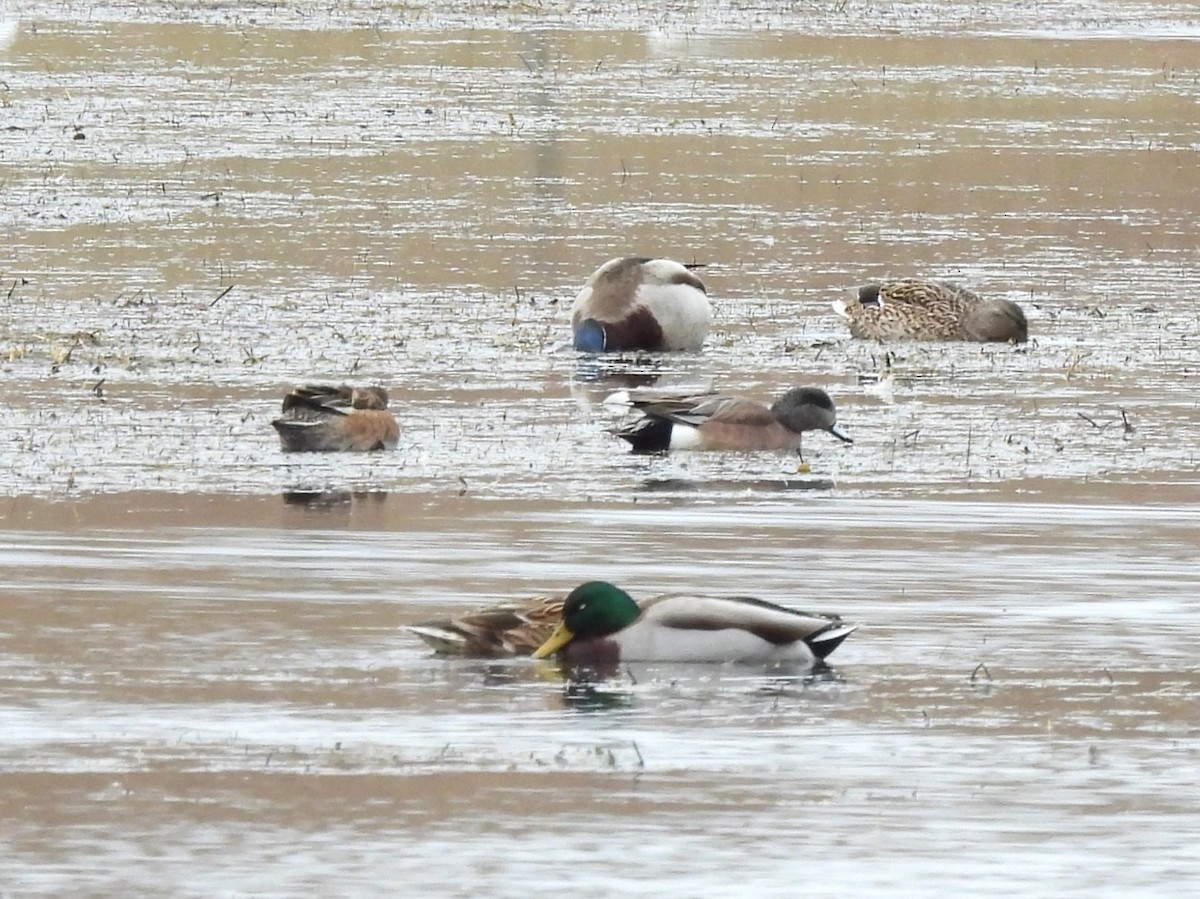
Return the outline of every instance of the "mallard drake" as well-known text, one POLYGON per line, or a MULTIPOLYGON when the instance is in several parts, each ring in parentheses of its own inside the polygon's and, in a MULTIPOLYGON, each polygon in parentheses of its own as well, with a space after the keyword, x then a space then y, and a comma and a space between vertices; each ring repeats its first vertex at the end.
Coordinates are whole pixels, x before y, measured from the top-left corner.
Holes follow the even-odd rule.
POLYGON ((536 659, 556 654, 570 664, 610 666, 616 662, 801 663, 810 665, 828 656, 856 627, 835 616, 801 612, 758 599, 671 594, 636 603, 626 592, 608 582, 592 581, 578 586, 565 599, 561 621, 547 640, 533 654, 536 659))
POLYGON ((835 301, 834 310, 847 319, 852 337, 878 340, 971 341, 1026 342, 1028 335, 1027 320, 1021 307, 1010 301, 1001 299, 985 300, 967 289, 945 282, 909 278, 883 283, 869 284, 859 289, 858 302, 835 301))
POLYGON ((660 452, 670 450, 711 450, 744 451, 792 450, 800 452, 802 431, 825 430, 844 442, 853 443, 853 439, 837 425, 835 405, 824 389, 798 386, 787 391, 769 407, 750 399, 716 393, 682 396, 657 394, 640 397, 635 393, 628 394, 628 404, 644 413, 641 420, 612 431, 615 435, 629 442, 635 452, 660 452))
POLYGON ((366 451, 396 447, 399 437, 399 429, 393 414, 387 410, 388 396, 382 387, 360 387, 321 385, 308 385, 295 388, 283 399, 282 416, 271 423, 279 435, 283 452, 366 451))
POLYGON ((711 308, 704 283, 690 268, 671 260, 640 257, 612 259, 594 272, 575 300, 572 312, 573 343, 577 350, 593 353, 633 350, 662 351, 697 351, 707 335, 711 317, 711 308))
POLYGON ((497 658, 529 655, 547 640, 562 616, 564 598, 560 595, 503 602, 405 628, 420 638, 440 654, 478 658, 497 658))

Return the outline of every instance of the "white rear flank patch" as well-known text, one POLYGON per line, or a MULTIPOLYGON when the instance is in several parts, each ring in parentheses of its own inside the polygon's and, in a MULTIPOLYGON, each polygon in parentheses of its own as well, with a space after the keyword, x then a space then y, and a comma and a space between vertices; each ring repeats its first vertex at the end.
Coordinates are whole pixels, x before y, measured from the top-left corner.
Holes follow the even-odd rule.
POLYGON ((701 437, 697 428, 676 422, 672 425, 669 450, 683 451, 698 450, 702 449, 701 437))

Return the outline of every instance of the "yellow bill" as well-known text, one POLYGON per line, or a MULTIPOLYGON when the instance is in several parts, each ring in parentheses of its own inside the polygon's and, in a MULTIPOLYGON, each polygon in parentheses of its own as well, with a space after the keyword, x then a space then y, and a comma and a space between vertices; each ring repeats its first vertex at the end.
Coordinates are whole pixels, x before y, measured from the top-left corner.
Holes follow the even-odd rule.
POLYGON ((533 654, 533 658, 544 658, 559 651, 575 637, 574 633, 567 628, 564 623, 560 622, 550 636, 533 654))

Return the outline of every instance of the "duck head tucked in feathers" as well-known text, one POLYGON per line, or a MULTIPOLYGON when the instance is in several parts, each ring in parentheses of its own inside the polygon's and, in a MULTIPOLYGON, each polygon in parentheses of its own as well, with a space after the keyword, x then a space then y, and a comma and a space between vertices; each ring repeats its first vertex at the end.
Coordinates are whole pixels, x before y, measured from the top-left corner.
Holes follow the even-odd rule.
POLYGON ((885 341, 892 340, 1008 342, 1023 343, 1028 339, 1028 323, 1023 310, 1015 303, 1002 299, 985 300, 969 290, 952 283, 914 278, 869 284, 859 289, 857 303, 837 300, 833 305, 838 314, 846 318, 852 337, 885 341))
POLYGON ((306 385, 293 389, 283 400, 281 416, 271 422, 279 436, 283 452, 366 451, 395 448, 399 439, 399 427, 393 414, 387 408, 389 398, 385 389, 377 386, 361 387, 322 385, 306 385))
POLYGON ((629 350, 665 351, 698 351, 707 334, 711 318, 711 307, 703 281, 689 267, 672 260, 641 257, 625 257, 611 260, 595 271, 575 299, 572 312, 572 326, 575 349, 591 353, 614 352, 629 350))

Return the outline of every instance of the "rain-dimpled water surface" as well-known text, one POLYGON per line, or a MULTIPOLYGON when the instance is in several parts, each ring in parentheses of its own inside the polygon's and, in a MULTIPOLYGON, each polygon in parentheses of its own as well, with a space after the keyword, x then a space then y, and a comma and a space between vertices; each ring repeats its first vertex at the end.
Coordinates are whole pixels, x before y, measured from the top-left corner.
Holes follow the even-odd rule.
POLYGON ((0 630, 0 890, 7 894, 812 895, 1154 895, 1200 887, 1196 662, 1200 328, 1196 197, 1200 195, 1200 14, 1188 3, 461 3, 63 3, 0 3, 0 465, 4 620, 0 630), (640 597, 668 590, 742 594, 845 616, 862 627, 812 676, 726 666, 628 665, 607 680, 568 680, 549 662, 438 660, 402 626, 484 603, 567 589, 588 578, 612 579, 640 597), (649 383, 714 388, 769 401, 795 384, 825 387, 853 444, 807 434, 802 472, 793 454, 634 456, 609 432, 626 414, 605 399, 621 386, 649 383), (570 349, 570 302, 597 265, 627 253, 698 263, 714 306, 714 326, 701 353, 592 360, 570 349), (831 306, 867 281, 910 274, 946 279, 1024 307, 1031 337, 1024 345, 853 341, 831 306), (403 434, 394 452, 285 456, 270 425, 289 386, 310 381, 386 385, 403 434))

